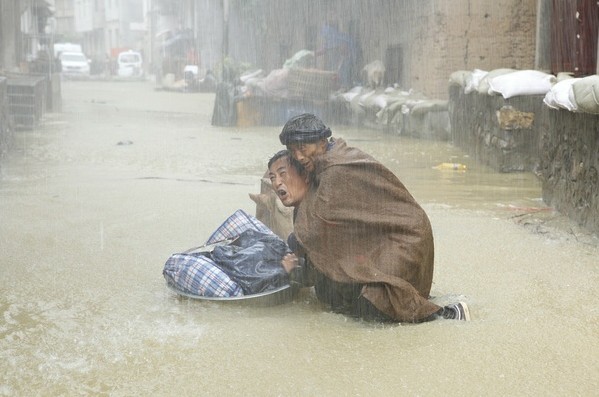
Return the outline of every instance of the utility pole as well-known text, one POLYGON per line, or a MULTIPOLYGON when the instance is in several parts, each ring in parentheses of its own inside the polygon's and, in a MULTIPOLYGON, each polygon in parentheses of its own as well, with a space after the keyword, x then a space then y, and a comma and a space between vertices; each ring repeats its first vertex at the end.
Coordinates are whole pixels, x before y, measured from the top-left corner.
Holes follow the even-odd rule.
POLYGON ((229 0, 223 0, 223 43, 222 47, 223 51, 223 61, 228 56, 229 34, 229 0))

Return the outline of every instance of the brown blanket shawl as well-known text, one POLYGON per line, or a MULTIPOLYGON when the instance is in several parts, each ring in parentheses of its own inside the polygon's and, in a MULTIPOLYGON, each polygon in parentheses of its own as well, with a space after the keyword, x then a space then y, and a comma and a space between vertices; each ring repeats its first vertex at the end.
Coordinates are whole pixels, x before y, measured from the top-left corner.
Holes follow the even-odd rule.
POLYGON ((366 284, 361 293, 382 312, 399 321, 411 322, 420 320, 438 311, 440 307, 427 300, 431 287, 434 263, 434 246, 431 226, 427 215, 395 175, 372 157, 356 148, 348 147, 342 139, 337 139, 328 152, 315 161, 315 183, 298 209, 294 227, 296 236, 306 251, 315 268, 334 281, 366 284))

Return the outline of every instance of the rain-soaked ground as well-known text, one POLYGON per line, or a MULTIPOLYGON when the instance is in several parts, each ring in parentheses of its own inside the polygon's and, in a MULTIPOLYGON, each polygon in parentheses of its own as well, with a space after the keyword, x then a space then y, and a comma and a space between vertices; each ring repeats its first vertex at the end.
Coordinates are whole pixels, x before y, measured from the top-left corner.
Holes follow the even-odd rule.
POLYGON ((0 162, 0 396, 63 395, 232 395, 237 396, 396 395, 598 395, 599 383, 599 312, 598 305, 599 263, 596 237, 578 229, 542 204, 540 184, 532 174, 498 174, 478 164, 447 143, 415 140, 344 127, 334 127, 332 132, 375 156, 396 172, 429 213, 436 240, 436 268, 432 293, 439 303, 460 297, 470 304, 473 322, 443 320, 417 325, 371 325, 326 312, 306 290, 291 304, 262 308, 179 299, 167 289, 160 271, 169 255, 201 244, 226 217, 239 208, 254 212, 247 192, 257 192, 267 159, 280 148, 277 138, 280 127, 220 128, 210 126, 213 95, 155 91, 151 83, 65 81, 62 87, 63 113, 47 114, 41 129, 17 132, 13 151, 0 162), (431 168, 443 161, 468 165, 464 173, 431 168))

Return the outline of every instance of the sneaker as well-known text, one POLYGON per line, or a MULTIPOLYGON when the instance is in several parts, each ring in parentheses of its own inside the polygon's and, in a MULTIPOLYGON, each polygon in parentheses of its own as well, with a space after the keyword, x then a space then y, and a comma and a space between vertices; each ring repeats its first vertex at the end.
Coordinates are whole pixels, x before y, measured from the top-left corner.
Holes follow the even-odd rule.
POLYGON ((470 315, 468 307, 465 302, 458 302, 456 303, 450 304, 444 307, 443 317, 447 319, 453 319, 457 320, 470 321, 470 315))

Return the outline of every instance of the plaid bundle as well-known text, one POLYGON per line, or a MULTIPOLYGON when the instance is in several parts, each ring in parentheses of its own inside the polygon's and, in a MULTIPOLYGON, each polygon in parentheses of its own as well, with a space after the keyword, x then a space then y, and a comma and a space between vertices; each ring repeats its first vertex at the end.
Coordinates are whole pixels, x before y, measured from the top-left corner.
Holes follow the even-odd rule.
POLYGON ((242 296, 243 292, 240 286, 236 283, 209 258, 200 254, 173 254, 166 262, 163 269, 163 275, 168 282, 184 292, 195 295, 210 297, 231 297, 242 296))
POLYGON ((248 214, 244 210, 239 209, 223 222, 209 238, 205 244, 210 244, 227 239, 235 238, 245 231, 251 229, 263 233, 274 235, 272 231, 255 217, 248 214))
MULTIPOLYGON (((170 256, 164 265, 163 274, 167 282, 183 292, 199 296, 214 297, 234 297, 243 295, 243 289, 225 273, 208 255, 199 253, 177 253, 170 256)), ((223 240, 235 238, 245 231, 249 229, 275 236, 273 232, 255 217, 248 214, 242 210, 237 210, 219 226, 206 242, 205 245, 212 244, 223 240)))

